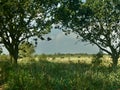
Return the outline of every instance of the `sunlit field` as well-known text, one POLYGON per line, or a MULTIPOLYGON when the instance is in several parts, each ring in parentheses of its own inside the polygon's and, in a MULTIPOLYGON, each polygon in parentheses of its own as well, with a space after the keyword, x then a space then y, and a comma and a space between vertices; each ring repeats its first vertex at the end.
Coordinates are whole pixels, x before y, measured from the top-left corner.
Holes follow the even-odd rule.
MULTIPOLYGON (((18 60, 20 64, 21 63, 30 63, 28 62, 33 60, 34 61, 46 60, 50 62, 59 63, 71 63, 69 62, 76 63, 81 63, 92 64, 93 66, 93 59, 94 59, 98 62, 101 60, 102 61, 98 64, 100 65, 109 67, 112 63, 112 61, 109 55, 103 55, 100 59, 100 60, 98 60, 96 59, 96 55, 92 54, 63 54, 51 55, 47 55, 44 54, 40 55, 36 55, 35 57, 31 58, 30 57, 22 58, 18 60)), ((118 65, 120 64, 120 60, 119 58, 118 65)))
POLYGON ((18 66, 14 66, 10 64, 7 60, 8 59, 7 57, 1 58, 2 60, 0 63, 0 83, 3 90, 119 90, 120 88, 120 66, 118 65, 119 66, 115 68, 111 68, 111 60, 109 56, 105 55, 97 60, 96 59, 96 55, 79 54, 75 55, 71 54, 65 54, 67 55, 61 54, 63 55, 36 55, 33 57, 20 58, 18 62, 18 66))

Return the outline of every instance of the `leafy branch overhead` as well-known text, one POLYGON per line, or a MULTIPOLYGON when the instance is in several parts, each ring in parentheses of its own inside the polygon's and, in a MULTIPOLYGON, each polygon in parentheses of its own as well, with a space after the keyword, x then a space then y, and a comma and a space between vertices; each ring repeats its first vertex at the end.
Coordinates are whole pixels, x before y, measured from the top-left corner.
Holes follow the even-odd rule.
POLYGON ((62 17, 58 14, 56 14, 57 19, 61 22, 58 23, 61 23, 63 31, 65 32, 69 32, 71 31, 75 33, 76 33, 77 36, 81 38, 82 36, 82 41, 86 41, 96 45, 102 50, 107 53, 112 57, 113 61, 113 65, 117 66, 119 56, 120 54, 120 0, 86 0, 86 2, 81 3, 80 0, 75 0, 79 2, 76 3, 68 0, 65 0, 66 4, 61 4, 61 6, 58 10, 57 13, 59 13, 61 11, 65 13, 61 13, 66 15, 62 15, 62 17), (73 6, 77 5, 77 8, 69 8, 71 7, 75 7, 73 6), (63 19, 67 17, 67 21, 66 19, 63 19))
POLYGON ((36 36, 40 38, 45 34, 49 33, 51 28, 52 22, 53 24, 53 20, 52 13, 56 6, 57 7, 55 3, 52 2, 58 2, 53 0, 54 1, 47 0, 47 4, 44 0, 38 1, 40 0, 1 0, 0 3, 0 42, 3 43, 6 48, 9 52, 12 58, 17 62, 18 54, 18 47, 20 43, 31 37, 32 37, 36 36))

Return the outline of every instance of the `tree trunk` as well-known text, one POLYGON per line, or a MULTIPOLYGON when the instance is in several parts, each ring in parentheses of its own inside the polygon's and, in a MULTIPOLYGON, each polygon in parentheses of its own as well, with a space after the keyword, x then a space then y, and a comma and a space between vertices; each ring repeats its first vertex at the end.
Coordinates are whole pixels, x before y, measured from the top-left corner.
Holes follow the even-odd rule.
POLYGON ((17 64, 18 54, 17 52, 14 52, 10 53, 10 55, 11 63, 16 64, 17 64))
POLYGON ((11 63, 16 64, 17 64, 18 56, 18 46, 14 47, 16 48, 10 48, 9 50, 11 63))
POLYGON ((116 67, 118 63, 119 55, 113 54, 115 55, 110 56, 112 57, 112 62, 113 62, 112 66, 115 67, 116 67))
POLYGON ((17 64, 18 57, 18 53, 15 53, 13 57, 14 59, 13 63, 16 64, 17 64))

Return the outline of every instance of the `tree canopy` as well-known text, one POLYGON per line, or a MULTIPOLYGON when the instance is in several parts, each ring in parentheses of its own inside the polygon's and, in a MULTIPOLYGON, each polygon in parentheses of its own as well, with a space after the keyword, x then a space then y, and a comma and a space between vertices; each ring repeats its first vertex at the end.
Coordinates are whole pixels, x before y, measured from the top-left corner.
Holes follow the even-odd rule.
POLYGON ((56 18, 60 21, 63 31, 70 33, 69 32, 71 31, 77 34, 78 37, 82 38, 82 41, 86 41, 96 45, 102 50, 110 55, 112 59, 114 67, 115 66, 116 66, 118 62, 118 60, 120 53, 120 0, 86 0, 86 2, 82 3, 81 4, 79 0, 77 0, 78 2, 76 3, 73 1, 66 0, 67 4, 63 4, 58 10, 57 12, 59 12, 62 10, 63 10, 62 17, 59 16, 61 16, 60 14, 58 15, 57 13, 56 18), (74 7, 76 4, 76 8, 74 7), (63 19, 66 18, 67 16, 67 19, 63 19), (75 8, 72 8, 73 7, 75 8))
POLYGON ((54 2, 57 2, 57 0, 56 1, 52 0, 33 0, 0 0, 0 43, 4 45, 9 52, 12 59, 14 63, 17 63, 18 53, 18 48, 19 44, 28 39, 31 37, 37 36, 37 37, 41 38, 42 36, 42 35, 46 34, 50 31, 53 18, 51 14, 51 13, 56 6, 57 8, 57 4, 54 2))

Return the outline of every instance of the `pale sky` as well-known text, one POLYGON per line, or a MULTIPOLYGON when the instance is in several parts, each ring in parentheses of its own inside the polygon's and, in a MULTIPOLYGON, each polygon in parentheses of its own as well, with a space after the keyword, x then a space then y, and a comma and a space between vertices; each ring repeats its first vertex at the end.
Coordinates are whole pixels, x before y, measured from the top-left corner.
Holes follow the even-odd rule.
POLYGON ((38 46, 36 48, 36 53, 40 54, 44 53, 47 54, 62 53, 86 53, 90 54, 99 52, 98 51, 98 48, 95 46, 93 46, 88 43, 79 41, 79 43, 77 39, 76 40, 76 35, 72 33, 72 34, 65 36, 67 35, 63 34, 65 33, 59 30, 52 30, 51 33, 50 33, 47 35, 46 34, 46 38, 48 36, 50 37, 53 39, 50 41, 43 41, 39 40, 38 42, 38 46))

